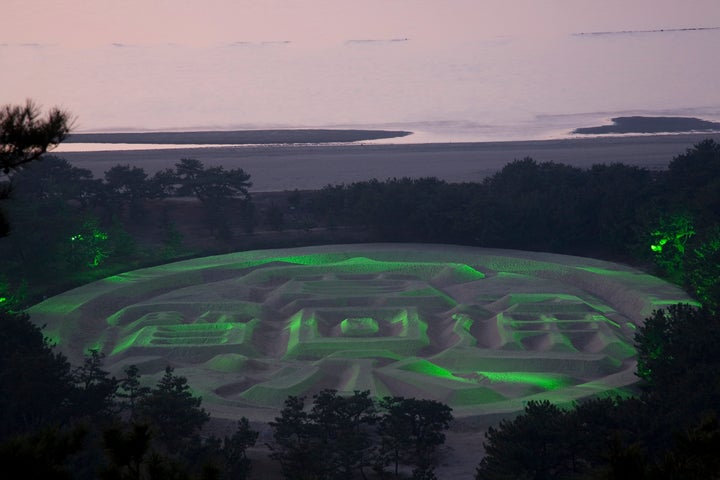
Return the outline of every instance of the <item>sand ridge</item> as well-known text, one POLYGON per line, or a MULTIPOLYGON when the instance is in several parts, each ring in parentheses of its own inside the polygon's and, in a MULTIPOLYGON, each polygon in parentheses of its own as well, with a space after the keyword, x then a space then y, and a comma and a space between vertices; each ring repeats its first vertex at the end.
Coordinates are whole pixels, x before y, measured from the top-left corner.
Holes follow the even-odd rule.
POLYGON ((563 403, 593 395, 629 392, 635 383, 632 338, 638 325, 657 307, 689 299, 681 290, 656 278, 621 265, 585 258, 531 252, 420 244, 362 244, 251 251, 190 260, 119 274, 48 299, 29 310, 31 317, 74 363, 81 361, 83 352, 94 347, 106 355, 106 368, 119 377, 128 365, 137 364, 145 380, 153 384, 169 364, 203 397, 203 405, 217 418, 249 417, 260 422, 274 418, 287 395, 311 395, 326 387, 345 392, 368 389, 376 396, 395 395, 436 399, 452 406, 458 418, 482 418, 521 410, 527 400, 544 398, 563 403))

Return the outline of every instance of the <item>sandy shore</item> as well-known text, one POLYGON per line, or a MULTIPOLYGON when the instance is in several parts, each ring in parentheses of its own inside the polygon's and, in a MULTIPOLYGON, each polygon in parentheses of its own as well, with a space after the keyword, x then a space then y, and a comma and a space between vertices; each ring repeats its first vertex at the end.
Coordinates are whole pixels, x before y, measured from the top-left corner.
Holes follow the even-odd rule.
POLYGON ((496 172, 509 162, 529 156, 539 162, 552 161, 585 168, 594 164, 618 162, 658 170, 665 169, 672 159, 708 137, 720 142, 720 134, 679 134, 626 137, 605 137, 536 141, 475 143, 311 145, 226 147, 98 152, 65 152, 58 155, 68 160, 75 166, 91 170, 96 177, 102 177, 105 171, 119 163, 142 167, 149 175, 171 166, 182 158, 196 158, 208 166, 221 165, 228 169, 241 168, 252 175, 253 192, 316 189, 329 184, 348 183, 376 178, 382 180, 394 177, 417 177, 434 176, 450 182, 479 181, 496 172))
POLYGON ((269 145, 273 144, 351 142, 403 137, 411 134, 411 132, 403 131, 342 129, 275 129, 269 130, 209 131, 169 132, 94 133, 72 134, 66 141, 76 143, 114 143, 137 144, 184 144, 215 145, 219 144, 230 145, 262 144, 269 145))

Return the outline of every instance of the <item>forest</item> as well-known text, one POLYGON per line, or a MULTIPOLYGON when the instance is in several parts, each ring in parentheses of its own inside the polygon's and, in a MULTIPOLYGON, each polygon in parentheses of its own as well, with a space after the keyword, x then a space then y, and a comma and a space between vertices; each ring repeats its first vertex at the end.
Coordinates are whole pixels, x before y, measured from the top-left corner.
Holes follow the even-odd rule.
MULTIPOLYGON (((175 376, 171 368, 155 387, 141 386, 138 371, 130 369, 122 379, 111 378, 102 368, 102 355, 90 351, 84 364, 72 367, 21 311, 41 299, 80 284, 139 267, 226 251, 354 241, 441 243, 550 252, 599 258, 633 265, 681 286, 703 306, 675 305, 653 313, 635 336, 641 393, 633 398, 597 398, 564 410, 548 402, 530 402, 517 418, 503 420, 486 434, 486 455, 478 460, 476 479, 531 478, 718 478, 720 367, 718 304, 720 300, 720 145, 708 139, 675 156, 667 170, 655 172, 621 164, 599 164, 587 169, 529 158, 516 160, 480 183, 447 183, 434 178, 396 178, 327 186, 318 191, 294 191, 272 196, 250 194, 251 172, 206 166, 196 159, 178 159, 176 166, 149 177, 141 168, 118 164, 99 178, 46 151, 69 133, 63 111, 51 111, 45 119, 30 106, 5 108, 0 115, 0 158, 4 175, 0 191, 0 256, 3 260, 0 284, 0 458, 34 478, 245 478, 251 467, 244 452, 258 437, 245 419, 231 438, 200 437, 199 432, 209 418, 184 378, 175 376), (182 223, 190 205, 199 223, 192 230, 182 223)), ((306 478, 396 478, 398 463, 411 467, 413 478, 433 478, 432 454, 453 416, 440 404, 415 405, 416 399, 391 398, 369 403, 365 391, 346 398, 327 390, 316 396, 309 411, 303 398, 290 397, 273 426, 275 455, 287 478, 299 478, 298 470, 310 472, 306 478), (430 436, 401 446, 391 436, 418 430, 399 421, 416 407, 428 414, 430 436)))

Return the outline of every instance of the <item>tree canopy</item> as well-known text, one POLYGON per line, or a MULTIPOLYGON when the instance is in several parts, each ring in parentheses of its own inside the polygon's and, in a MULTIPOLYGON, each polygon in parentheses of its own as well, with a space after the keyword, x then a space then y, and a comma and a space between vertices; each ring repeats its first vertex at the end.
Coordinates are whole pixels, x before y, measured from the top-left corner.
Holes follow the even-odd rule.
MULTIPOLYGON (((72 127, 72 121, 69 113, 58 108, 54 108, 49 111, 45 118, 41 118, 41 109, 33 102, 29 100, 23 105, 5 105, 0 108, 0 168, 6 177, 32 161, 39 159, 42 155, 65 139, 72 127)), ((0 237, 7 235, 10 230, 10 224, 0 209, 0 237)), ((10 196, 11 188, 10 182, 0 180, 0 200, 6 199, 10 196)))
POLYGON ((43 154, 63 141, 69 133, 72 127, 72 118, 68 112, 57 108, 51 108, 45 117, 41 117, 41 108, 29 99, 24 105, 7 105, 0 107, 0 166, 4 174, 8 174, 26 164, 37 159, 43 154))
POLYGON ((387 397, 375 403, 369 395, 369 391, 356 391, 351 395, 340 395, 336 390, 326 389, 314 396, 312 409, 306 410, 304 397, 289 396, 279 417, 270 423, 274 434, 271 457, 280 462, 285 479, 319 479, 352 478, 358 474, 366 479, 365 468, 370 467, 383 479, 388 473, 386 468, 392 464, 396 478, 400 465, 412 467, 413 478, 434 478, 437 448, 445 442, 444 431, 448 429, 453 419, 450 407, 437 401, 398 397, 387 397))

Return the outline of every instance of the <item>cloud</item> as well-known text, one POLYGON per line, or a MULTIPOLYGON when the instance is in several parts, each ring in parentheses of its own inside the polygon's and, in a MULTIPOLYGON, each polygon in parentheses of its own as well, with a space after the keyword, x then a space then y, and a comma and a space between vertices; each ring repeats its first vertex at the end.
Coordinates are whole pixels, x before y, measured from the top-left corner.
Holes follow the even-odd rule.
POLYGON ((241 41, 233 42, 227 46, 234 47, 265 47, 282 46, 290 44, 292 42, 288 40, 270 40, 266 41, 241 41))
POLYGON ((411 39, 404 37, 400 38, 378 39, 352 39, 345 42, 347 44, 360 44, 381 43, 385 44, 390 43, 396 43, 407 42, 411 39))
POLYGON ((0 47, 17 48, 43 48, 53 46, 53 44, 45 44, 33 42, 27 42, 23 43, 4 43, 0 44, 0 47))

